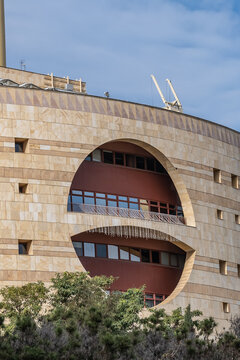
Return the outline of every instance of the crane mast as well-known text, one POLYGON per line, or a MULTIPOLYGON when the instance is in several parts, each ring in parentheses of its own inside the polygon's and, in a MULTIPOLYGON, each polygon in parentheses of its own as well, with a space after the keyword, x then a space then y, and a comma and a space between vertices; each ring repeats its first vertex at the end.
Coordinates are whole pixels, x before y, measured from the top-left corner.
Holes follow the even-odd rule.
POLYGON ((176 93, 170 80, 168 79, 166 79, 167 82, 173 95, 175 99, 173 102, 167 101, 164 96, 158 84, 154 75, 152 73, 151 77, 154 83, 161 98, 164 104, 166 109, 181 112, 183 112, 182 105, 176 93))

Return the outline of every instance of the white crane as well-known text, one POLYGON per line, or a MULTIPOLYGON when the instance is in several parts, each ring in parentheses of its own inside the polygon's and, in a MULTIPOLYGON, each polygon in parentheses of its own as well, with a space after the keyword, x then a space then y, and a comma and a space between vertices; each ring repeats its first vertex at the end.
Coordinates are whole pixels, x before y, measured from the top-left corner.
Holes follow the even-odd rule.
POLYGON ((167 82, 172 92, 175 99, 173 102, 167 101, 164 96, 153 74, 151 77, 155 85, 160 96, 162 100, 165 105, 165 108, 169 110, 175 110, 173 111, 183 112, 182 105, 178 97, 177 96, 172 84, 170 80, 168 79, 166 79, 167 82))

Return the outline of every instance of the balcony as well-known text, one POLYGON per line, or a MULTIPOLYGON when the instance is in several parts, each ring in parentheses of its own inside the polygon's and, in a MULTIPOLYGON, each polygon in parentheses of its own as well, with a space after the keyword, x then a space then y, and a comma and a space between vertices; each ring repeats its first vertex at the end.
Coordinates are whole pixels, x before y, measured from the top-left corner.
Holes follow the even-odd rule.
POLYGON ((184 217, 173 215, 155 212, 139 210, 126 208, 114 207, 109 206, 95 205, 75 203, 68 203, 68 211, 84 213, 97 215, 118 216, 116 217, 130 218, 144 220, 159 222, 167 223, 171 224, 184 225, 184 217))

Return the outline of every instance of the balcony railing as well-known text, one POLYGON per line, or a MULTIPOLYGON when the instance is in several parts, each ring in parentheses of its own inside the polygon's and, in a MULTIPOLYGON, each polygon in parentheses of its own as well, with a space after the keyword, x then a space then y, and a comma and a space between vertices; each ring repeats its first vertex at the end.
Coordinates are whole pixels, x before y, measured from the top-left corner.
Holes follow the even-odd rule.
POLYGON ((105 215, 122 217, 126 218, 130 218, 146 220, 153 221, 162 222, 172 224, 184 225, 184 217, 183 217, 161 213, 152 212, 140 210, 125 208, 113 207, 96 205, 82 204, 77 204, 71 203, 73 204, 68 204, 68 211, 78 212, 92 214, 105 215))

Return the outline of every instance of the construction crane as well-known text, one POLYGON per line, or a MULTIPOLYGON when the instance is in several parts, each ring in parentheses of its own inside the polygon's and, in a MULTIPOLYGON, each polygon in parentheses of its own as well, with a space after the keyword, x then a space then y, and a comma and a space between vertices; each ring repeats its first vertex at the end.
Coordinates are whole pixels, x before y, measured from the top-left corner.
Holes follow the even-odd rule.
POLYGON ((166 109, 181 112, 183 112, 182 105, 176 93, 170 80, 168 79, 166 79, 167 82, 170 88, 175 99, 173 102, 167 101, 164 96, 153 74, 151 77, 154 83, 161 98, 164 104, 166 109))

